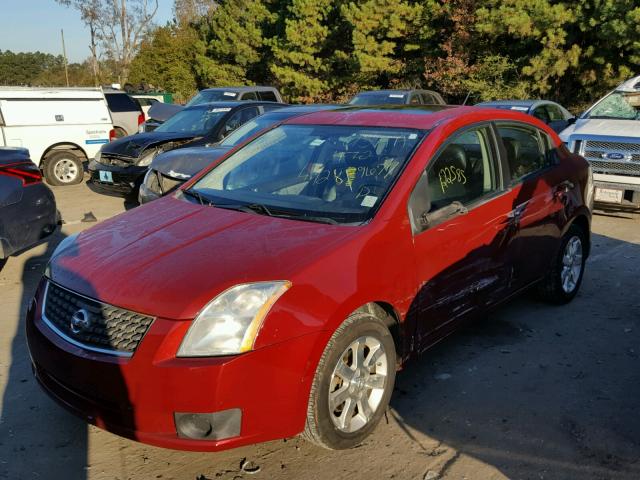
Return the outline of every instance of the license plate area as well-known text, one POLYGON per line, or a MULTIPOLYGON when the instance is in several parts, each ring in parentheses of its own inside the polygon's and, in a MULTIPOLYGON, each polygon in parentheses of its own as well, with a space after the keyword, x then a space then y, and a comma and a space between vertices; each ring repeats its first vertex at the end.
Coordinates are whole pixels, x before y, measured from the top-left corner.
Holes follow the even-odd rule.
POLYGON ((112 172, 108 171, 99 171, 99 178, 101 182, 109 183, 113 183, 112 172))
POLYGON ((622 204, 622 202, 624 191, 622 190, 606 188, 600 188, 596 187, 594 200, 598 202, 622 204))

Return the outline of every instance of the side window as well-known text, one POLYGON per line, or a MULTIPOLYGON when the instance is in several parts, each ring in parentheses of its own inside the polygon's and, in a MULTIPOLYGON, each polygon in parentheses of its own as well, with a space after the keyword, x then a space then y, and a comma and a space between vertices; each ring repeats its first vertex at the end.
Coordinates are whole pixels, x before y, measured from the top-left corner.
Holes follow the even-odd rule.
POLYGON ((225 123, 223 132, 223 136, 227 135, 248 121, 255 117, 259 115, 259 111, 257 107, 252 107, 248 108, 244 108, 235 112, 225 123))
POLYGON ((507 161, 510 172, 510 179, 512 183, 518 182, 522 178, 545 168, 551 164, 550 158, 546 153, 548 147, 544 144, 538 129, 522 125, 497 124, 497 127, 507 155, 507 161))
POLYGON ((260 91, 259 94, 261 100, 265 101, 269 101, 276 102, 278 101, 274 92, 272 91, 260 91))
POLYGON ((432 95, 428 93, 423 92, 422 95, 424 105, 425 104, 436 104, 438 103, 432 95))
POLYGON ((564 115, 563 115, 561 110, 555 105, 547 104, 546 108, 550 122, 556 121, 560 121, 564 120, 564 115))
POLYGON ((105 97, 110 111, 113 112, 123 112, 140 111, 140 107, 138 103, 133 99, 126 94, 122 93, 105 93, 105 97))
POLYGON ((419 93, 415 93, 411 95, 411 97, 410 104, 415 105, 419 105, 423 103, 422 99, 419 93))
POLYGON ((543 123, 548 124, 550 120, 545 106, 538 106, 531 114, 531 115, 537 118, 543 122, 543 123))
POLYGON ((469 204, 489 193, 497 190, 498 186, 495 158, 492 149, 491 134, 488 127, 471 128, 455 136, 430 164, 427 168, 427 182, 431 205, 430 212, 447 206, 456 201, 465 204, 469 204))
POLYGON ((258 100, 258 98, 256 94, 256 92, 245 92, 240 99, 244 101, 249 100, 258 100))

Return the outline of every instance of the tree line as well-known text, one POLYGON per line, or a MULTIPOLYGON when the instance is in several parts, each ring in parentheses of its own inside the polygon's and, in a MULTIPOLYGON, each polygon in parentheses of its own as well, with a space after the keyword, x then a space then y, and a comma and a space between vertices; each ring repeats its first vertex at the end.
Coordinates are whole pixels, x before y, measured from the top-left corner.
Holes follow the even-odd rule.
MULTIPOLYGON (((340 102, 362 89, 422 87, 437 90, 451 103, 469 103, 498 98, 548 98, 578 110, 640 70, 640 5, 637 0, 219 0, 175 0, 175 19, 164 26, 152 26, 144 0, 130 0, 145 25, 138 31, 139 21, 125 27, 127 32, 144 31, 128 47, 128 58, 113 54, 102 60, 101 80, 146 84, 175 93, 178 99, 187 99, 199 89, 212 86, 252 84, 276 85, 291 102, 340 102)), ((78 5, 99 0, 59 1, 64 4, 78 5)), ((120 13, 126 0, 100 0, 120 4, 120 13)), ((107 33, 100 40, 105 48, 110 43, 107 33)), ((4 83, 3 68, 0 59, 0 83, 4 83)), ((123 37, 113 32, 111 41, 123 37)), ((91 75, 91 61, 84 63, 91 75)))

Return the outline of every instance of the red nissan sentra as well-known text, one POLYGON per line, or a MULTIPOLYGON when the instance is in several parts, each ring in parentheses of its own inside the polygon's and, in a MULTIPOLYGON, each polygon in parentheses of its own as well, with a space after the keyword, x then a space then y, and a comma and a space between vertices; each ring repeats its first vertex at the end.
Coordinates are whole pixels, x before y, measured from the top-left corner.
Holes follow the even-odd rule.
POLYGON ((586 160, 569 152, 553 131, 535 118, 514 112, 470 107, 372 108, 313 113, 287 121, 240 146, 174 194, 118 216, 62 242, 54 254, 27 314, 27 334, 35 375, 45 390, 67 408, 102 428, 145 443, 186 450, 217 450, 299 434, 324 447, 338 449, 356 446, 375 428, 390 400, 397 368, 450 333, 462 323, 534 285, 549 302, 568 303, 579 289, 590 244, 591 175, 586 160))

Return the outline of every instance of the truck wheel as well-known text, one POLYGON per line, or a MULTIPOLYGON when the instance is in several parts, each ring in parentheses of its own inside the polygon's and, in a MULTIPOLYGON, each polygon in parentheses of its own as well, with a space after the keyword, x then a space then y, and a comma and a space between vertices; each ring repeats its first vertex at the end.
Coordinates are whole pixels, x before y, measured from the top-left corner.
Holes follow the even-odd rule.
POLYGON ((69 150, 63 150, 51 154, 47 156, 44 162, 44 175, 48 183, 55 186, 79 184, 82 180, 84 175, 84 171, 82 159, 69 150))
POLYGON ((575 225, 571 225, 563 238, 557 255, 553 262, 549 271, 539 286, 539 292, 541 297, 550 303, 563 304, 570 302, 576 296, 582 281, 586 259, 586 236, 582 229, 575 225))
POLYGON ((344 449, 357 446, 373 431, 387 408, 393 389, 395 379, 396 355, 393 338, 382 320, 369 313, 358 311, 351 315, 343 322, 330 339, 319 362, 312 385, 308 404, 306 425, 303 435, 307 440, 328 449, 344 449))

